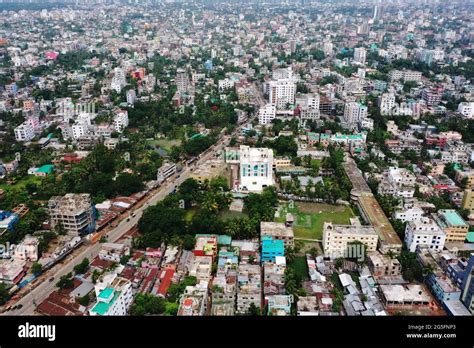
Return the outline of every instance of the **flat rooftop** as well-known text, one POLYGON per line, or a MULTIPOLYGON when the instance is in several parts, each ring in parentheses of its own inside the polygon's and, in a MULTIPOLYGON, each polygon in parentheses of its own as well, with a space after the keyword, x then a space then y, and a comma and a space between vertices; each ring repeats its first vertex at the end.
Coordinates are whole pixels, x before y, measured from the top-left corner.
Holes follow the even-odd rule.
POLYGON ((401 249, 402 242, 388 219, 379 204, 375 197, 371 194, 365 194, 357 198, 360 206, 378 235, 382 244, 388 245, 399 246, 401 249))

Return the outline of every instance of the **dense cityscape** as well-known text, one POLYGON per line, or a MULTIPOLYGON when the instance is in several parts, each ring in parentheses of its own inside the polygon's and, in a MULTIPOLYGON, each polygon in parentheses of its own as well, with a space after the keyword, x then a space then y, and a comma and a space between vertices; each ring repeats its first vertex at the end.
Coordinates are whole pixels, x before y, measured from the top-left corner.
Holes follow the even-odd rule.
POLYGON ((116 1, 0 2, 0 310, 3 315, 87 316, 471 316, 474 312, 474 100, 473 3, 468 1, 309 1, 116 1))

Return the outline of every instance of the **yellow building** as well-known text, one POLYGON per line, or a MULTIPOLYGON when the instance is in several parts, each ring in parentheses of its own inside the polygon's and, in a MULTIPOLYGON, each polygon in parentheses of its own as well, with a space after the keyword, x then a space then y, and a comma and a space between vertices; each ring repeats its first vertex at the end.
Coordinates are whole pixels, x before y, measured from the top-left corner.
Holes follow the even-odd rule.
POLYGON ((464 191, 464 197, 463 195, 462 205, 461 205, 463 209, 467 209, 471 211, 470 212, 472 215, 474 212, 474 190, 470 189, 464 191))
POLYGON ((439 226, 445 233, 447 242, 464 242, 466 238, 469 228, 469 226, 459 214, 456 210, 452 209, 448 209, 444 210, 439 210, 437 214, 433 215, 434 220, 436 221, 439 226))

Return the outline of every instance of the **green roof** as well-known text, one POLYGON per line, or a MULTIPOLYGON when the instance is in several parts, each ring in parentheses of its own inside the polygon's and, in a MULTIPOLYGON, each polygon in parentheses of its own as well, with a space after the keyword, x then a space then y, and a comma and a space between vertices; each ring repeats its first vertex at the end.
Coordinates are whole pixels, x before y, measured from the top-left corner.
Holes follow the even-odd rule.
POLYGON ((445 210, 441 212, 444 216, 447 223, 451 226, 466 226, 467 224, 459 214, 457 211, 453 210, 445 210))
POLYGON ((468 232, 466 238, 469 243, 474 243, 474 232, 470 231, 472 232, 468 232))
POLYGON ((112 288, 104 288, 100 293, 98 297, 102 299, 108 299, 113 292, 115 290, 112 288))
POLYGON ((54 166, 50 164, 46 165, 44 165, 37 169, 36 173, 46 173, 48 174, 53 172, 54 166))
MULTIPOLYGON (((102 316, 105 315, 113 304, 120 294, 120 292, 119 291, 115 291, 113 298, 108 302, 104 302, 100 301, 92 308, 92 312, 94 312, 102 316)), ((99 294, 99 298, 103 298, 102 296, 104 291, 112 288, 106 288, 99 294)))

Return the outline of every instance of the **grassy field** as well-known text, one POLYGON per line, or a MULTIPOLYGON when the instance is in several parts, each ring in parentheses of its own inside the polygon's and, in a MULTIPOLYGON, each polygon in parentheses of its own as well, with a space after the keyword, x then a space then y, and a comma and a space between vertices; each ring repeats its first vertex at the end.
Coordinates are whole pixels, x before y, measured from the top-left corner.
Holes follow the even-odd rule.
POLYGON ((32 184, 40 185, 42 178, 34 176, 35 175, 28 175, 14 184, 15 185, 0 184, 0 189, 2 189, 6 191, 15 190, 21 190, 25 189, 26 185, 31 183, 32 184))
POLYGON ((220 216, 223 220, 236 219, 234 218, 246 217, 247 215, 247 214, 235 211, 225 210, 224 210, 219 213, 219 218, 220 216))
POLYGON ((306 258, 305 256, 296 256, 292 262, 288 264, 289 268, 293 269, 296 278, 298 282, 300 282, 309 278, 308 274, 308 270, 306 258))
POLYGON ((181 144, 181 140, 177 139, 157 139, 159 140, 154 140, 152 143, 155 145, 160 147, 166 151, 169 152, 173 146, 180 146, 181 144))
POLYGON ((314 203, 300 202, 295 202, 291 208, 287 202, 279 206, 279 217, 275 218, 275 221, 284 223, 287 213, 291 213, 295 217, 294 228, 295 237, 299 238, 314 239, 322 239, 323 226, 324 222, 331 222, 335 224, 350 224, 350 218, 354 216, 354 215, 350 207, 314 203))

